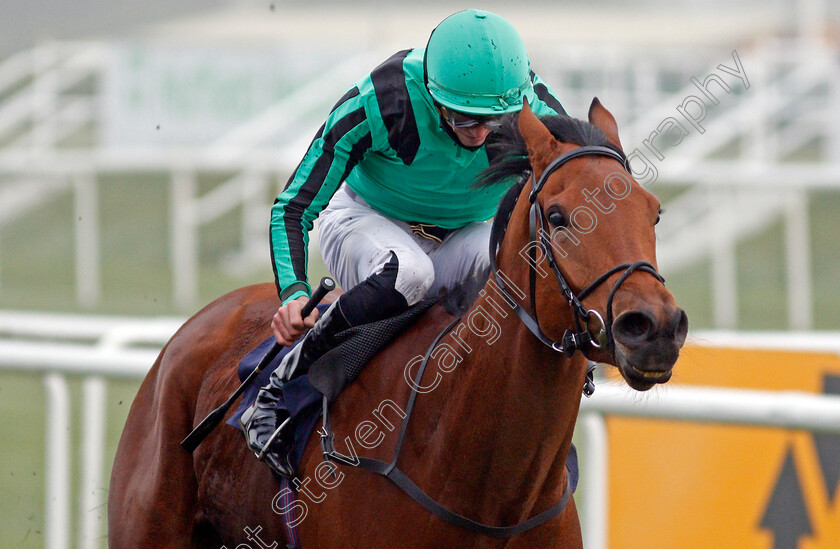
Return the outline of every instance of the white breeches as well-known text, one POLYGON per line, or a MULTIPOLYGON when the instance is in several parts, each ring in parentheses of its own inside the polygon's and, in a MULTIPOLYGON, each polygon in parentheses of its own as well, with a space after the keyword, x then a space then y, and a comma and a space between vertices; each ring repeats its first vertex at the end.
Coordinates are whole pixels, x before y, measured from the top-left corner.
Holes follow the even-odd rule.
POLYGON ((490 222, 474 223, 450 232, 441 243, 413 234, 407 223, 389 218, 372 209, 359 197, 351 198, 341 186, 319 218, 320 246, 326 266, 343 289, 348 290, 381 270, 391 257, 392 250, 397 256, 399 265, 395 289, 404 296, 409 305, 415 304, 428 294, 456 285, 481 270, 489 267, 489 250, 490 222))

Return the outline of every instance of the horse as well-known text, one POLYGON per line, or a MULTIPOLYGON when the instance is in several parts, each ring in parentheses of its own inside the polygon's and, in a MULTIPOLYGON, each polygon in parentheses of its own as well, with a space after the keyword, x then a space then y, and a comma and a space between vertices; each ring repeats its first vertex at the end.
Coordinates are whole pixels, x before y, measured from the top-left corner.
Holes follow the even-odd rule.
POLYGON ((283 504, 273 473, 248 450, 241 434, 228 426, 219 427, 190 455, 178 443, 237 387, 237 361, 270 335, 269 323, 279 304, 273 283, 240 288, 212 302, 187 321, 167 343, 139 389, 128 416, 113 465, 108 505, 109 545, 113 548, 238 548, 283 546, 284 521, 294 523, 305 548, 581 548, 581 530, 566 464, 590 360, 615 366, 630 387, 641 392, 668 380, 688 331, 687 317, 656 272, 654 227, 660 214, 660 203, 629 174, 613 115, 594 98, 586 122, 566 117, 538 119, 526 104, 515 121, 521 151, 511 151, 496 180, 525 166, 533 173, 511 187, 494 222, 492 272, 460 319, 437 304, 380 352, 329 408, 330 423, 343 454, 388 461, 399 444, 399 469, 439 507, 489 528, 512 528, 555 508, 540 525, 500 537, 446 521, 417 503, 388 478, 362 469, 324 461, 314 433, 302 457, 295 504, 283 504))

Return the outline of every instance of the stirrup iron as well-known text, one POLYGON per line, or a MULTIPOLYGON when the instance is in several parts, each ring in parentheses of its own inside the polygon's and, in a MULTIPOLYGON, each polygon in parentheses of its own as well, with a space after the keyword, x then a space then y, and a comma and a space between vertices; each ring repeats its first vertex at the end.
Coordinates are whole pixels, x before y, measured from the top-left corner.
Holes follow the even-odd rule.
POLYGON ((259 461, 265 461, 266 454, 277 437, 286 426, 291 421, 291 417, 287 417, 275 430, 263 446, 262 450, 258 453, 254 452, 256 456, 259 461))

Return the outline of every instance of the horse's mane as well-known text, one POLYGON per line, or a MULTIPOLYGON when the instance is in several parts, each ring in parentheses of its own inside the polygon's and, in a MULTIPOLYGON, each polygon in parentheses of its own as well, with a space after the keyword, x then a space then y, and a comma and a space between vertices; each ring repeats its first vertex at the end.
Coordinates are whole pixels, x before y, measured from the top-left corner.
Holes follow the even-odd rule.
POLYGON ((449 288, 445 288, 440 291, 438 298, 438 304, 444 307, 447 312, 454 316, 460 316, 466 313, 479 296, 479 292, 483 289, 489 277, 490 272, 489 268, 474 273, 461 283, 449 288))
MULTIPOLYGON (((528 154, 524 140, 519 132, 517 115, 505 116, 502 126, 488 140, 486 147, 490 165, 478 175, 473 187, 478 188, 504 183, 510 184, 511 180, 531 170, 528 154)), ((565 143, 573 143, 581 146, 590 145, 607 147, 623 155, 623 151, 609 141, 603 131, 587 122, 564 115, 541 116, 541 120, 555 138, 565 143)))

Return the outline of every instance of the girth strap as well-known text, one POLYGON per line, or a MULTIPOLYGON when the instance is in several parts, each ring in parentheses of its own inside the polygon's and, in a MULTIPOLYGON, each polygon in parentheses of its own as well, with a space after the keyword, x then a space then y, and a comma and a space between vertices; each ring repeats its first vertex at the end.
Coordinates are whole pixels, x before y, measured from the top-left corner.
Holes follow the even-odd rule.
POLYGON ((572 491, 570 474, 566 473, 566 484, 562 498, 553 506, 523 522, 513 526, 503 527, 486 525, 465 517, 445 508, 425 493, 407 476, 400 469, 382 461, 368 458, 358 458, 359 467, 387 477, 414 500, 430 513, 445 521, 465 529, 492 537, 499 538, 508 538, 527 531, 546 522, 560 514, 566 506, 572 491))

